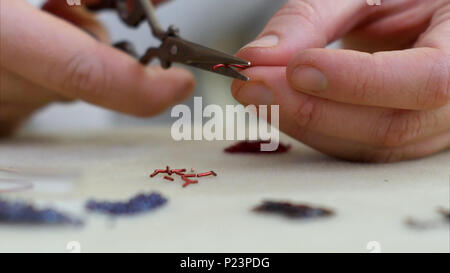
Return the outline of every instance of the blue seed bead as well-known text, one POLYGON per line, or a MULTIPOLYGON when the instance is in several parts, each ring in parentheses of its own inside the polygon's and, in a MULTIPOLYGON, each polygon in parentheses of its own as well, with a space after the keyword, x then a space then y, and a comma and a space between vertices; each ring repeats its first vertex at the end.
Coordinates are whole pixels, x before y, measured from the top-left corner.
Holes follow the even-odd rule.
POLYGON ((141 212, 150 211, 155 209, 161 206, 168 201, 158 193, 152 193, 150 194, 140 194, 132 198, 126 202, 100 202, 91 200, 86 203, 86 209, 90 211, 98 212, 113 215, 131 215, 136 214, 141 212))
POLYGON ((15 202, 0 200, 0 223, 28 224, 56 224, 60 225, 65 224, 81 225, 82 223, 80 220, 74 219, 55 210, 50 208, 44 209, 38 209, 31 205, 27 203, 14 201, 15 202))
POLYGON ((267 201, 253 210, 259 212, 274 213, 278 213, 286 216, 292 218, 310 218, 323 217, 330 216, 334 214, 331 210, 323 208, 316 207, 312 207, 308 205, 302 204, 297 204, 297 205, 285 202, 280 202, 267 201))

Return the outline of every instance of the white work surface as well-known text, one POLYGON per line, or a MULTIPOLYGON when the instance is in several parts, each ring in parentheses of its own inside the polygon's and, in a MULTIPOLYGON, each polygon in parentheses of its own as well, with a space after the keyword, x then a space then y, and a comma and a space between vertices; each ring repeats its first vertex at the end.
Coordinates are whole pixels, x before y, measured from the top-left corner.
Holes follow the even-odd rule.
MULTIPOLYGON (((0 225, 0 252, 68 252, 67 243, 75 241, 80 244, 82 252, 322 252, 370 252, 366 248, 369 242, 377 240, 382 252, 450 252, 449 226, 445 225, 427 230, 415 230, 404 223, 409 216, 419 220, 439 220, 441 216, 435 212, 438 207, 449 208, 450 151, 421 160, 391 164, 358 164, 341 161, 327 157, 287 138, 282 139, 294 146, 288 154, 268 155, 233 155, 222 152, 231 142, 176 142, 171 139, 169 126, 144 130, 124 130, 100 133, 81 133, 61 135, 24 135, 0 142, 0 168, 37 169, 43 172, 62 172, 65 176, 35 178, 34 188, 20 193, 2 193, 0 197, 33 201, 43 205, 48 205, 82 217, 86 221, 83 227, 59 227, 0 225), (167 205, 155 211, 137 216, 112 219, 106 216, 86 213, 83 207, 89 198, 104 200, 125 200, 141 192, 158 191, 170 200, 167 205), (334 217, 310 221, 286 219, 278 216, 256 214, 250 210, 265 199, 306 203, 332 208, 337 213, 334 217), (170 182, 158 177, 151 180, 148 176, 155 168, 163 168, 167 165, 176 168, 193 168, 197 171, 215 170, 219 176, 201 179, 199 184, 183 188, 180 181, 170 182)), ((0 172, 0 177, 11 177, 8 173, 0 172)))

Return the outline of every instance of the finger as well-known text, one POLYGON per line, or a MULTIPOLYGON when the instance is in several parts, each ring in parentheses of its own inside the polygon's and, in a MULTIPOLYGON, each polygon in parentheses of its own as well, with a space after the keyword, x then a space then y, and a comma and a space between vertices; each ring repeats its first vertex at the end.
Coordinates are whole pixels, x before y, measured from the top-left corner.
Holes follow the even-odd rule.
POLYGON ((425 157, 450 148, 450 131, 445 132, 419 142, 399 147, 391 148, 390 147, 382 148, 338 138, 324 135, 313 131, 300 129, 301 133, 297 134, 294 132, 290 135, 318 151, 334 157, 351 161, 362 162, 367 162, 384 163, 415 159, 425 157))
POLYGON ((27 106, 22 104, 6 103, 1 100, 0 101, 0 128, 3 123, 17 123, 17 122, 25 120, 35 109, 34 107, 27 106))
POLYGON ((64 97, 55 92, 35 84, 19 76, 4 69, 0 69, 0 89, 1 97, 3 105, 8 104, 25 105, 23 106, 33 107, 37 108, 46 104, 53 101, 60 101, 64 100, 64 97))
POLYGON ((253 66, 283 66, 287 64, 291 57, 302 49, 309 48, 324 47, 330 42, 346 33, 367 15, 371 10, 364 1, 340 1, 337 5, 335 0, 323 0, 319 1, 311 0, 289 0, 272 18, 268 23, 260 35, 252 42, 243 48, 237 55, 252 62, 253 66))
POLYGON ((332 101, 312 96, 298 92, 292 89, 286 79, 286 69, 282 67, 254 67, 242 72, 253 80, 248 83, 234 82, 232 88, 233 96, 243 104, 270 105, 279 105, 280 113, 280 129, 290 134, 297 126, 326 135, 381 147, 397 147, 421 140, 450 129, 450 106, 431 111, 405 111, 347 104, 332 101))
POLYGON ((446 105, 450 98, 450 57, 441 50, 429 48, 417 48, 409 50, 382 52, 371 54, 347 50, 315 49, 304 50, 291 61, 288 67, 287 74, 292 87, 301 92, 335 101, 353 104, 384 107, 389 108, 418 110, 436 108, 446 105))
MULTIPOLYGON (((34 99, 29 97, 22 100, 18 97, 20 96, 13 92, 18 90, 16 85, 13 89, 15 90, 6 89, 4 88, 11 87, 12 82, 10 77, 5 77, 4 71, 1 71, 0 92, 0 121, 15 121, 23 118, 29 115, 32 111, 41 106, 47 103, 46 98, 40 97, 34 99)), ((22 84, 23 87, 28 84, 22 84)), ((20 90, 19 93, 24 91, 20 90)), ((29 85, 32 86, 32 84, 29 85)))
POLYGON ((42 9, 67 21, 83 29, 93 36, 97 39, 105 43, 109 43, 109 39, 108 32, 100 22, 96 19, 94 14, 88 11, 82 6, 71 6, 67 5, 66 1, 56 0, 50 0, 45 3, 42 9))
POLYGON ((41 87, 24 79, 19 76, 4 69, 0 69, 0 74, 0 136, 7 136, 11 134, 37 109, 47 104, 52 101, 58 100, 62 100, 61 96, 54 92, 41 87))
POLYGON ((4 120, 0 113, 0 137, 6 137, 10 136, 20 127, 24 120, 13 120, 15 121, 8 120, 4 120))
POLYGON ((431 20, 430 25, 426 32, 420 36, 416 44, 416 47, 429 47, 433 48, 442 49, 448 55, 450 55, 450 1, 437 1, 440 7, 434 14, 431 20))
POLYGON ((8 136, 17 130, 20 126, 31 114, 36 108, 33 106, 16 103, 6 102, 3 97, 3 93, 0 92, 0 137, 8 136))
POLYGON ((2 1, 0 10, 1 16, 1 65, 37 84, 46 88, 57 91, 70 98, 77 98, 115 110, 140 116, 150 116, 160 112, 169 106, 186 98, 191 92, 193 88, 193 77, 189 72, 179 69, 173 69, 165 71, 159 68, 146 69, 126 54, 100 43, 82 31, 71 25, 54 17, 44 13, 21 1, 2 1))
POLYGON ((393 1, 384 1, 373 14, 343 38, 342 43, 344 48, 367 52, 373 52, 404 49, 412 47, 420 35, 425 32, 429 25, 431 16, 442 3, 442 1, 402 0, 395 0, 393 1))

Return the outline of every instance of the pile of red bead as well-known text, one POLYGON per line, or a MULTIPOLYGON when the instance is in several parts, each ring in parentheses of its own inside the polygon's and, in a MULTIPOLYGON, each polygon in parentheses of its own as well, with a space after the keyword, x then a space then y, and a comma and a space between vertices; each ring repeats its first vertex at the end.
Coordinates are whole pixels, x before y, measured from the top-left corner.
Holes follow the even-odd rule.
POLYGON ((193 169, 191 169, 191 173, 186 173, 187 169, 172 169, 168 166, 167 165, 165 169, 156 169, 150 176, 151 179, 159 174, 166 174, 164 177, 165 180, 174 181, 173 174, 178 175, 182 180, 184 182, 183 187, 186 187, 192 184, 198 184, 198 180, 194 180, 193 178, 195 177, 199 178, 209 176, 217 176, 217 173, 213 171, 206 172, 202 173, 195 173, 193 169))

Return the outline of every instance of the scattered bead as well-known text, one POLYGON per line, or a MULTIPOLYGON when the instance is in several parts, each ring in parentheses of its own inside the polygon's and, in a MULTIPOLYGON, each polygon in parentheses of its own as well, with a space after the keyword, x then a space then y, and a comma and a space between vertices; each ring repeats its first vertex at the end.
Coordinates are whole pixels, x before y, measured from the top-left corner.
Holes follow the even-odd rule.
POLYGON ((442 208, 439 208, 438 211, 447 221, 450 221, 450 211, 442 208))
POLYGON ((83 223, 81 220, 73 218, 55 210, 50 208, 39 209, 30 204, 24 202, 12 201, 13 202, 8 201, 0 200, 0 223, 25 224, 35 224, 58 225, 82 225, 83 223))
POLYGON ((185 174, 182 172, 178 172, 172 171, 173 173, 179 175, 179 176, 183 176, 185 174))
POLYGON ((217 176, 217 174, 213 171, 208 171, 210 172, 201 173, 197 174, 197 177, 201 177, 213 175, 213 176, 217 176))
POLYGON ((170 177, 170 175, 174 174, 175 174, 179 175, 184 182, 183 187, 186 187, 192 184, 197 184, 199 180, 192 180, 188 178, 198 177, 211 176, 209 175, 217 176, 217 172, 211 171, 203 173, 196 174, 193 168, 191 168, 191 173, 185 174, 186 170, 185 168, 181 169, 171 169, 168 165, 165 170, 159 169, 155 170, 150 176, 152 178, 157 175, 161 173, 165 173, 169 174, 169 176, 165 176, 164 175, 164 179, 172 181, 174 181, 174 178, 170 177))
POLYGON ((182 169, 175 169, 171 170, 171 172, 177 174, 186 172, 186 169, 184 168, 182 169))
POLYGON ((447 226, 450 222, 450 212, 444 208, 440 208, 437 210, 439 214, 441 214, 443 218, 435 219, 423 220, 419 220, 411 218, 411 217, 406 219, 406 224, 410 227, 419 230, 425 230, 430 229, 447 226))
POLYGON ((101 213, 113 215, 131 215, 147 211, 151 211, 163 205, 167 202, 167 199, 163 197, 157 193, 152 193, 150 194, 140 194, 126 202, 100 202, 92 200, 87 202, 86 207, 89 211, 99 212, 101 213))
POLYGON ((154 171, 150 176, 152 178, 160 173, 164 173, 165 171, 166 170, 158 169, 154 171))
POLYGON ((198 184, 198 180, 193 180, 189 179, 185 174, 183 177, 182 175, 182 179, 185 183, 183 184, 183 188, 184 188, 192 184, 198 184))
POLYGON ((310 218, 325 217, 330 216, 334 214, 334 212, 328 209, 321 208, 317 207, 312 207, 308 205, 300 204, 295 205, 287 202, 282 202, 265 201, 263 204, 253 209, 255 212, 268 213, 275 213, 283 215, 290 218, 310 218))
POLYGON ((174 178, 173 178, 169 176, 164 176, 164 179, 172 181, 174 181, 174 178))

